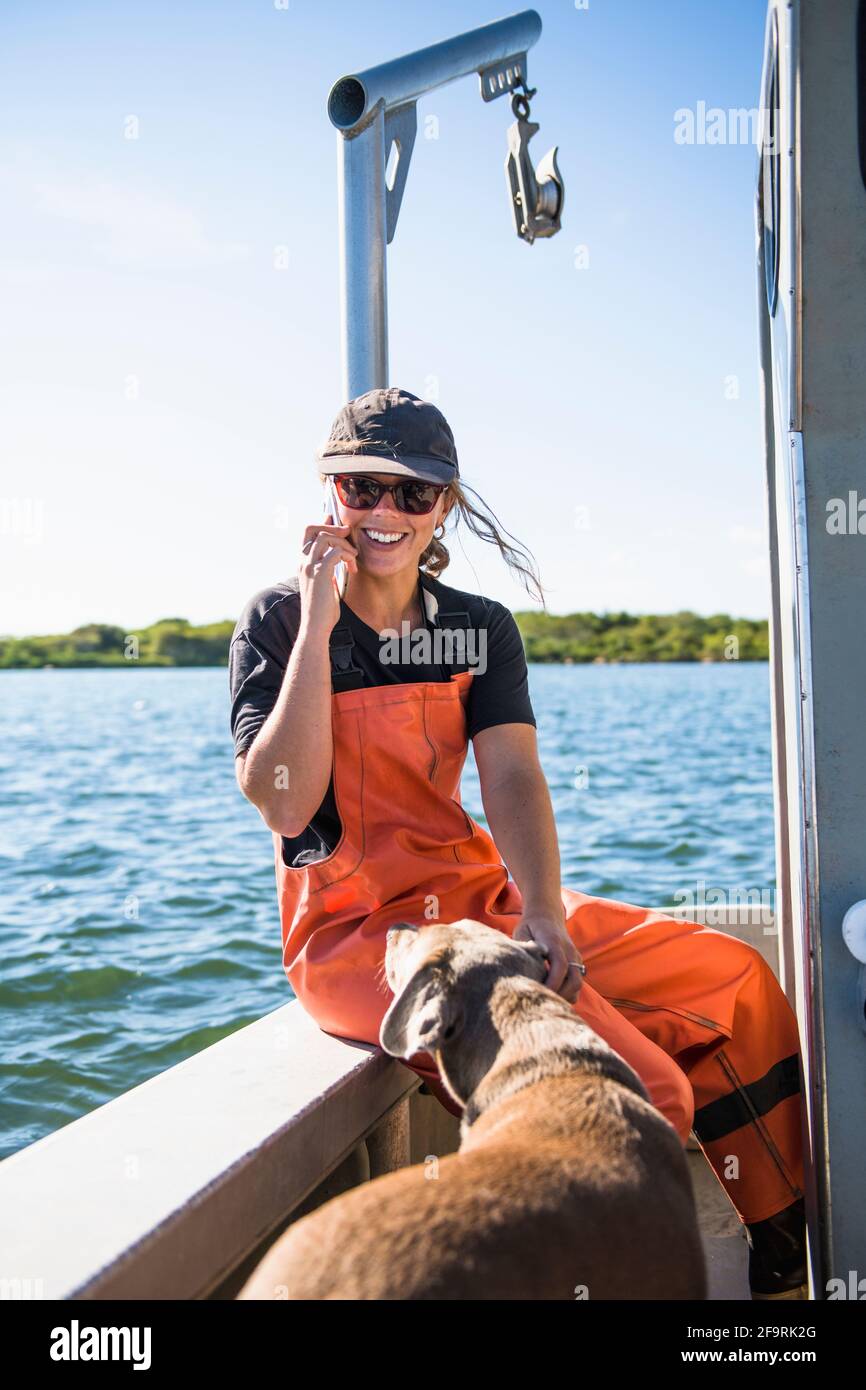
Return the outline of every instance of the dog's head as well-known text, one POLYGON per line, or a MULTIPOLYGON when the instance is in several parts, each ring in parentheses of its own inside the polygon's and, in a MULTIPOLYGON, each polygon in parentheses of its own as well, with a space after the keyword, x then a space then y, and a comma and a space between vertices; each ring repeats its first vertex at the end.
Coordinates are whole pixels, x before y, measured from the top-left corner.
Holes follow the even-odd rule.
POLYGON ((394 925, 387 933, 385 974, 395 996, 381 1024, 380 1043, 385 1052, 405 1060, 423 1052, 435 1057, 444 1084, 462 1105, 495 1061, 501 1041, 490 1020, 490 998, 495 985, 505 977, 522 976, 542 984, 548 972, 544 950, 536 941, 515 941, 505 933, 466 918, 455 923, 418 927, 407 924, 394 925))

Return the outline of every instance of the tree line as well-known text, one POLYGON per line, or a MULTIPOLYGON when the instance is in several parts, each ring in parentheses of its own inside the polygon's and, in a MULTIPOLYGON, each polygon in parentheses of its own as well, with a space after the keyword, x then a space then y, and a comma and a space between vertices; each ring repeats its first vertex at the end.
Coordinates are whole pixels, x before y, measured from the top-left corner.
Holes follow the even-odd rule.
MULTIPOLYGON (((685 610, 671 615, 648 615, 577 613, 558 615, 532 611, 514 612, 529 662, 591 663, 767 660, 769 653, 767 620, 738 619, 722 613, 705 618, 685 610)), ((81 626, 67 634, 0 638, 0 668, 172 666, 226 666, 234 622, 228 620, 197 626, 182 618, 165 618, 149 626, 127 631, 118 626, 92 623, 81 626)))

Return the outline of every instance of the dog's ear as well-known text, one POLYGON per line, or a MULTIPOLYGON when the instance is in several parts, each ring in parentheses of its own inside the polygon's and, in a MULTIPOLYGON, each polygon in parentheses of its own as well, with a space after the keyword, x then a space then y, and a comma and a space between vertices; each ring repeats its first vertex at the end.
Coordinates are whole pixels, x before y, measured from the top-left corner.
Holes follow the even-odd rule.
POLYGON ((463 1026, 463 1013, 454 988, 447 988, 447 981, 441 969, 422 965, 392 1002, 383 1019, 380 1030, 380 1044, 384 1051, 395 1057, 407 1058, 421 1052, 431 1053, 458 1035, 463 1026))
POLYGON ((515 945, 519 945, 539 968, 532 971, 533 977, 542 981, 546 978, 549 963, 545 948, 538 942, 533 939, 519 940, 512 939, 515 945))

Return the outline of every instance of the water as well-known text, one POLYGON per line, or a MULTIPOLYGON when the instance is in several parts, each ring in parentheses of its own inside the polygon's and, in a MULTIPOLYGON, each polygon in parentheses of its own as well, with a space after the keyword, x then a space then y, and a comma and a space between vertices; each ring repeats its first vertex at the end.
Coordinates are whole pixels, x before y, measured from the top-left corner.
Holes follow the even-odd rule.
MULTIPOLYGON (((5 1157, 288 1001, 292 994, 283 973, 270 833, 236 787, 228 722, 227 674, 224 669, 0 672, 0 927, 3 933, 0 996, 0 1156, 5 1157)), ((559 829, 564 883, 581 890, 650 905, 672 903, 675 893, 709 887, 770 890, 774 883, 768 672, 766 665, 530 666, 542 762, 550 785, 559 829)), ((464 781, 464 804, 485 824, 471 750, 464 781)))

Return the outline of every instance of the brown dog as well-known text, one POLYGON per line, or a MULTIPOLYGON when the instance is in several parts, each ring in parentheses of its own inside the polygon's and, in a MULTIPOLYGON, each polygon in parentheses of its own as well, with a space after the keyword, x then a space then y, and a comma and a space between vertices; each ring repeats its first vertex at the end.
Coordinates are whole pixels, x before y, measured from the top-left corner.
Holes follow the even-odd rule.
POLYGON ((425 1051, 435 1056, 444 1084, 463 1108, 460 1150, 438 1160, 438 1176, 422 1163, 386 1174, 338 1196, 290 1226, 269 1250, 236 1297, 240 1299, 705 1299, 705 1266, 687 1160, 677 1132, 652 1104, 639 1077, 574 1011, 571 1005, 539 982, 547 975, 542 948, 466 919, 453 925, 397 926, 388 932, 385 971, 395 997, 383 1020, 379 1041, 386 1052, 404 1059, 425 1051))

